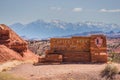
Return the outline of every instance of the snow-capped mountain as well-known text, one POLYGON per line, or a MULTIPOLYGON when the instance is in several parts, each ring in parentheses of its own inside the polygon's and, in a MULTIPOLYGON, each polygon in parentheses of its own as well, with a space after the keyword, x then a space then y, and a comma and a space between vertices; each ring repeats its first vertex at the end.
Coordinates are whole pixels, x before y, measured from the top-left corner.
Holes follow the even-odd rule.
POLYGON ((83 22, 73 23, 61 21, 59 20, 53 20, 49 22, 47 22, 43 20, 36 20, 38 21, 34 21, 30 23, 26 24, 17 23, 10 25, 11 28, 21 36, 25 36, 29 38, 37 38, 41 39, 53 37, 65 36, 72 35, 80 35, 87 34, 85 35, 92 33, 92 34, 99 33, 97 34, 102 33, 109 35, 108 34, 112 35, 114 31, 114 34, 118 32, 120 32, 120 26, 116 24, 106 24, 102 22, 89 22, 91 21, 83 22))

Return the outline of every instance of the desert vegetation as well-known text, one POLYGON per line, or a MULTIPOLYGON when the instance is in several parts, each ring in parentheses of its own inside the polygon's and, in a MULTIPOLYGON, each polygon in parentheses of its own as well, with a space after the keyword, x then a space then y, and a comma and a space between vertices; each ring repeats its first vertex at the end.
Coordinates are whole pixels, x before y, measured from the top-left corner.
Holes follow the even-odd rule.
POLYGON ((120 53, 109 53, 108 60, 108 61, 113 62, 120 63, 120 53))
POLYGON ((107 43, 108 53, 120 53, 120 38, 107 38, 107 43))
POLYGON ((0 80, 27 80, 25 79, 24 78, 12 75, 9 73, 4 72, 0 72, 0 80))
POLYGON ((30 50, 36 54, 41 55, 45 53, 45 51, 49 49, 50 45, 50 44, 49 40, 36 40, 38 41, 34 40, 32 41, 26 41, 28 42, 28 46, 30 50))
POLYGON ((104 76, 106 80, 120 80, 116 77, 118 76, 120 72, 119 69, 115 64, 116 63, 111 63, 107 64, 103 70, 102 69, 100 76, 101 74, 102 79, 104 76))

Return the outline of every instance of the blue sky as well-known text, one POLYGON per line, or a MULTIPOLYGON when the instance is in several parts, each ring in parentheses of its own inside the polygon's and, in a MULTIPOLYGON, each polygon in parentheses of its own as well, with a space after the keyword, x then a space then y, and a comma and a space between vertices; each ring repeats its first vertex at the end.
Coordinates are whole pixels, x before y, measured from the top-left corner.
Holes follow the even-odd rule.
POLYGON ((9 25, 18 22, 25 24, 36 20, 38 19, 42 19, 46 21, 51 21, 49 20, 57 19, 68 22, 81 22, 88 21, 99 22, 112 23, 119 24, 120 26, 120 0, 0 0, 0 23, 3 23, 9 25))

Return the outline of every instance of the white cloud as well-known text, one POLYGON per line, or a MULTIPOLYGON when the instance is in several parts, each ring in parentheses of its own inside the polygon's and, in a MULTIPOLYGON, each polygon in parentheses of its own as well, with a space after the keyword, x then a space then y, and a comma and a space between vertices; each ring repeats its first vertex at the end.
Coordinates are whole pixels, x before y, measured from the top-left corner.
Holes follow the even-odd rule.
POLYGON ((74 8, 73 11, 76 12, 81 12, 82 10, 82 8, 74 8))
POLYGON ((50 7, 51 11, 52 10, 60 11, 62 9, 59 7, 50 7))
POLYGON ((115 9, 111 10, 105 9, 100 9, 100 12, 120 12, 120 9, 115 9))

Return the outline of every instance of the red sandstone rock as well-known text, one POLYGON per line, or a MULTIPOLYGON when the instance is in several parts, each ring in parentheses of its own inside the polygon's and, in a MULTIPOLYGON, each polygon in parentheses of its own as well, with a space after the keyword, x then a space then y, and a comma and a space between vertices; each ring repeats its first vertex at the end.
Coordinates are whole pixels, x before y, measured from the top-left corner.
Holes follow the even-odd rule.
POLYGON ((0 62, 4 62, 10 60, 23 60, 21 55, 13 50, 8 48, 9 47, 3 46, 5 45, 0 45, 0 62))
POLYGON ((39 56, 37 56, 33 53, 30 51, 29 51, 28 47, 27 42, 20 37, 11 29, 7 26, 3 24, 0 24, 0 48, 1 46, 0 51, 0 62, 2 62, 7 61, 12 59, 21 60, 26 60, 37 61, 38 57, 39 56))

